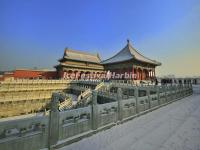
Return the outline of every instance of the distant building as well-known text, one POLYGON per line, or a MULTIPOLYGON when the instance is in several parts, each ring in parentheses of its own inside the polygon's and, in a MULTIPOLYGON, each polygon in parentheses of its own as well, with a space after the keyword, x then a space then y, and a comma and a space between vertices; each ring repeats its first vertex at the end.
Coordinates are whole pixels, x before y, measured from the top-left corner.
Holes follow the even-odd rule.
POLYGON ((189 83, 196 85, 196 84, 200 84, 200 77, 191 77, 193 76, 189 77, 182 77, 168 76, 164 76, 162 77, 158 77, 159 82, 161 82, 163 84, 178 84, 176 83, 180 84, 184 84, 189 83))
POLYGON ((56 71, 48 70, 42 70, 26 69, 15 69, 17 70, 7 72, 3 72, 5 73, 0 78, 0 80, 7 80, 22 79, 56 79, 57 77, 57 73, 56 71))

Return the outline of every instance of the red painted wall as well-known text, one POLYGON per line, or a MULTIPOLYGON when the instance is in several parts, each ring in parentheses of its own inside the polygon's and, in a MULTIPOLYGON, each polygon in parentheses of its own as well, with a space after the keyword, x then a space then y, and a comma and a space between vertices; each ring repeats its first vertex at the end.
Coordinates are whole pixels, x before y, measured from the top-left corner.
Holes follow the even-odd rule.
POLYGON ((7 74, 5 73, 1 79, 4 80, 6 78, 10 77, 14 77, 14 79, 34 79, 38 78, 45 79, 55 79, 59 76, 57 76, 57 72, 55 71, 48 71, 32 70, 16 70, 11 73, 7 74))
POLYGON ((25 70, 16 70, 13 72, 13 76, 16 80, 16 78, 36 78, 42 76, 40 74, 42 73, 39 71, 25 70))

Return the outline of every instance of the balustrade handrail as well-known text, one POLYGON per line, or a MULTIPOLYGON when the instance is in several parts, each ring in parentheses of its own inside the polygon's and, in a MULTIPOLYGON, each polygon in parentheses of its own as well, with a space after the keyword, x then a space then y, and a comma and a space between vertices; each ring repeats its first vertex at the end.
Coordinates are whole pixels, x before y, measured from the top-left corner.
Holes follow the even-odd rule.
POLYGON ((62 101, 59 105, 59 110, 68 109, 72 108, 72 101, 70 97, 66 99, 65 99, 63 103, 62 101))
MULTIPOLYGON (((69 109, 65 110, 69 105, 71 108, 71 102, 68 97, 63 103, 59 102, 61 94, 57 93, 53 94, 50 107, 50 111, 46 111, 46 114, 50 113, 50 115, 39 114, 28 118, 22 118, 10 121, 7 120, 1 121, 0 128, 1 126, 0 133, 1 137, 0 138, 0 149, 8 150, 9 149, 14 149, 10 143, 10 138, 16 147, 16 145, 22 148, 22 150, 27 149, 28 145, 33 139, 38 142, 37 148, 30 147, 30 150, 35 149, 42 149, 47 148, 52 149, 56 149, 60 146, 80 139, 84 136, 92 135, 92 134, 112 126, 123 122, 151 111, 158 108, 166 105, 172 102, 192 94, 192 86, 176 86, 154 86, 154 89, 150 87, 134 87, 128 86, 123 90, 135 89, 130 91, 134 93, 134 97, 129 97, 128 99, 124 100, 122 96, 123 91, 121 86, 118 87, 116 101, 102 104, 98 104, 97 101, 98 92, 90 89, 86 90, 86 98, 89 94, 89 99, 93 102, 88 107, 84 107, 75 109, 69 109), (145 96, 139 97, 138 96, 140 89, 145 90, 147 94, 145 96), (151 89, 155 91, 156 88, 156 94, 149 95, 151 89), (21 141, 24 139, 29 142, 22 143, 21 141), (60 112, 59 110, 63 110, 65 111, 60 112), (2 145, 4 146, 2 149, 2 145)), ((105 84, 105 87, 110 85, 109 84, 105 84)), ((126 94, 130 96, 129 92, 126 94)))

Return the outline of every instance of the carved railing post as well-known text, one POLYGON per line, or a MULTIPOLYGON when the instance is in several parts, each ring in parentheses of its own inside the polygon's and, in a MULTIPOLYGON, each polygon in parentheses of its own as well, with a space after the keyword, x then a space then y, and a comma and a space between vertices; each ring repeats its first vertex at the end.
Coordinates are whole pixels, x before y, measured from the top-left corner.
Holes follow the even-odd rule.
POLYGON ((164 90, 165 104, 167 101, 167 85, 165 85, 163 86, 164 90))
POLYGON ((160 87, 158 86, 156 86, 156 91, 157 95, 158 105, 162 104, 160 102, 160 87))
POLYGON ((98 128, 98 113, 97 98, 97 92, 96 91, 92 91, 92 98, 91 96, 92 100, 92 129, 95 130, 98 128))
POLYGON ((123 110, 122 105, 122 89, 120 88, 118 88, 117 93, 118 109, 118 120, 121 121, 123 120, 123 114, 121 113, 123 112, 122 108, 123 110))
POLYGON ((177 89, 177 85, 174 85, 175 96, 174 96, 176 100, 177 98, 177 94, 178 90, 177 89))
POLYGON ((177 85, 177 97, 179 100, 180 96, 180 88, 178 83, 177 85))
POLYGON ((182 96, 182 88, 181 90, 182 86, 183 85, 179 84, 179 98, 183 97, 182 96))
POLYGON ((194 93, 193 92, 192 83, 190 81, 190 94, 194 93))
POLYGON ((136 108, 136 115, 138 112, 138 88, 136 86, 134 89, 134 95, 136 102, 135 106, 136 108))
POLYGON ((52 97, 50 105, 50 113, 49 128, 49 149, 51 149, 51 146, 56 144, 58 142, 59 136, 59 109, 58 111, 59 105, 59 96, 61 96, 57 93, 53 93, 52 96, 52 97))
POLYGON ((183 84, 180 84, 180 90, 181 96, 179 97, 183 98, 184 97, 183 92, 183 84))
POLYGON ((170 85, 170 98, 172 102, 173 100, 173 85, 170 85))
POLYGON ((149 106, 149 110, 151 107, 151 101, 150 92, 150 88, 148 86, 146 89, 146 93, 148 97, 149 106))

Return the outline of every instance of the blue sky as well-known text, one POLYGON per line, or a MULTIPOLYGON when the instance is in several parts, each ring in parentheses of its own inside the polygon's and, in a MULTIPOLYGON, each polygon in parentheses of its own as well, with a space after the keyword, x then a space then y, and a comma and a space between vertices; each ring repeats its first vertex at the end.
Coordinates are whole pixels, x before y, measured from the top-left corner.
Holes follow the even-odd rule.
POLYGON ((129 38, 134 47, 140 51, 144 55, 162 62, 163 65, 157 69, 157 75, 173 74, 178 75, 200 75, 200 69, 198 69, 200 62, 199 58, 200 54, 200 0, 107 0, 58 0, 0 0, 0 70, 9 70, 17 68, 31 68, 35 67, 52 69, 58 62, 56 61, 62 56, 65 47, 94 53, 98 52, 103 60, 113 55, 126 45, 126 38, 129 38))

